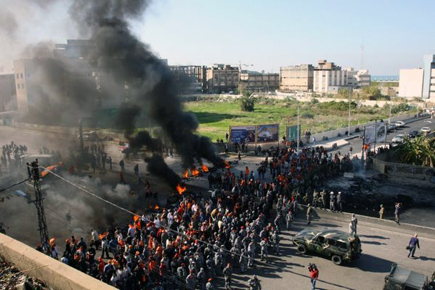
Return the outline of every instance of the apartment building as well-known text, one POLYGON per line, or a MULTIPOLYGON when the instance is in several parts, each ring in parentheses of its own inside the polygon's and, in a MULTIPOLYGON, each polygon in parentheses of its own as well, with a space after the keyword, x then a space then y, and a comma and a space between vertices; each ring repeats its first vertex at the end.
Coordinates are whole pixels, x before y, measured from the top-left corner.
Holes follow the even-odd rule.
POLYGON ((348 87, 348 75, 346 70, 342 70, 340 66, 336 66, 333 62, 328 62, 325 60, 318 60, 318 66, 314 68, 314 75, 313 88, 314 92, 319 93, 336 93, 342 87, 348 87))
POLYGON ((227 93, 231 91, 235 91, 239 84, 240 73, 238 67, 234 67, 230 65, 218 64, 206 69, 206 81, 207 91, 213 93, 227 93))
POLYGON ((282 92, 305 92, 312 91, 313 89, 314 71, 314 67, 310 64, 303 64, 301 65, 296 65, 292 66, 280 67, 279 80, 279 90, 282 92))
POLYGON ((275 73, 263 73, 252 71, 242 71, 240 74, 240 86, 247 90, 251 92, 272 92, 276 91, 279 87, 279 74, 275 73))

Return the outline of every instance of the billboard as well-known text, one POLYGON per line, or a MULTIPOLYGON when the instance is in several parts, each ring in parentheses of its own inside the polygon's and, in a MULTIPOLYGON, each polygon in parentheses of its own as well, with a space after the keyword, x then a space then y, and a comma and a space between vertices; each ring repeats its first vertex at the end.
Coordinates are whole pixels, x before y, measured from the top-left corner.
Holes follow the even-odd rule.
POLYGON ((279 140, 279 124, 270 124, 268 125, 259 125, 258 124, 256 133, 257 141, 258 142, 278 142, 279 140))
POLYGON ((255 143, 256 130, 256 126, 233 126, 231 127, 230 128, 230 139, 231 143, 242 143, 244 142, 245 144, 250 143, 255 143))
POLYGON ((286 128, 286 132, 287 140, 290 141, 297 141, 298 137, 298 132, 299 134, 299 138, 301 135, 301 125, 299 125, 299 132, 298 129, 298 125, 293 125, 295 126, 287 126, 286 128))
POLYGON ((385 142, 387 133, 386 124, 382 122, 378 123, 365 126, 364 140, 364 144, 381 143, 385 142))

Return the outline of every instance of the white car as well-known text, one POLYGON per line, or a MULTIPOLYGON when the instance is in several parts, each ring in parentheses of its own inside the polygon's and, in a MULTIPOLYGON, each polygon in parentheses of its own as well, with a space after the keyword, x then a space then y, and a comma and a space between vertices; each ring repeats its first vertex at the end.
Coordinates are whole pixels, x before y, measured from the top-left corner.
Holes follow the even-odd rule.
POLYGON ((428 127, 423 127, 419 130, 424 134, 429 134, 431 131, 432 130, 428 127))
POLYGON ((395 124, 395 126, 401 128, 399 127, 404 127, 405 125, 406 124, 402 121, 396 121, 395 124))
POLYGON ((395 136, 392 140, 393 143, 402 143, 404 142, 404 138, 405 138, 404 134, 399 134, 395 136))

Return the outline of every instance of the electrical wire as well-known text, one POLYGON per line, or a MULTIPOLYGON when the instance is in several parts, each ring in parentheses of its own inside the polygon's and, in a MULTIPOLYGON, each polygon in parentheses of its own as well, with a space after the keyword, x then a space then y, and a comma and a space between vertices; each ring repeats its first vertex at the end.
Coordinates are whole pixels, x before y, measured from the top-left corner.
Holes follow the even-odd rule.
POLYGON ((29 180, 28 178, 22 181, 11 185, 5 188, 1 189, 0 188, 0 192, 1 192, 5 191, 11 188, 21 184, 29 180))
MULTIPOLYGON (((114 203, 107 200, 74 183, 63 177, 44 167, 40 166, 39 168, 41 168, 49 172, 60 179, 94 197, 121 210, 126 212, 132 215, 133 216, 139 216, 139 215, 114 203)), ((193 239, 185 234, 165 226, 160 226, 163 228, 178 235, 185 237, 187 239, 193 239)), ((213 247, 211 251, 216 253, 219 251, 214 250, 214 245, 204 241, 202 241, 198 239, 194 239, 194 240, 204 244, 213 247)), ((270 267, 275 267, 281 269, 283 268, 275 265, 259 261, 254 261, 258 264, 263 264, 270 267)), ((226 249, 221 248, 218 250, 224 250, 222 251, 226 252, 231 255, 236 255, 241 257, 243 255, 236 253, 230 253, 232 252, 226 249)), ((147 218, 148 222, 152 222, 149 218, 148 220, 147 218)))

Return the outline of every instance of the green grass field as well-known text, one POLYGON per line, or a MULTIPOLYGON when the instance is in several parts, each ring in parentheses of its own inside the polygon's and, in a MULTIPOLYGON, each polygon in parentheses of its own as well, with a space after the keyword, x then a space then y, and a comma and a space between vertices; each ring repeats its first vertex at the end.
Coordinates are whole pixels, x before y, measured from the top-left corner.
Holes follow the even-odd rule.
MULTIPOLYGON (((238 101, 222 101, 212 100, 185 102, 184 105, 186 110, 195 114, 200 124, 198 132, 202 135, 209 137, 214 142, 217 138, 225 140, 225 133, 229 131, 229 126, 243 125, 280 124, 280 137, 285 134, 285 126, 297 124, 297 114, 298 106, 300 109, 300 120, 302 128, 301 131, 309 130, 312 134, 344 127, 348 126, 348 104, 344 102, 314 103, 316 102, 307 103, 292 101, 279 101, 267 99, 263 101, 256 102, 254 112, 242 112, 238 101)), ((351 121, 352 125, 362 124, 375 119, 385 119, 388 115, 388 108, 376 108, 366 107, 356 108, 356 104, 353 104, 351 121)))

